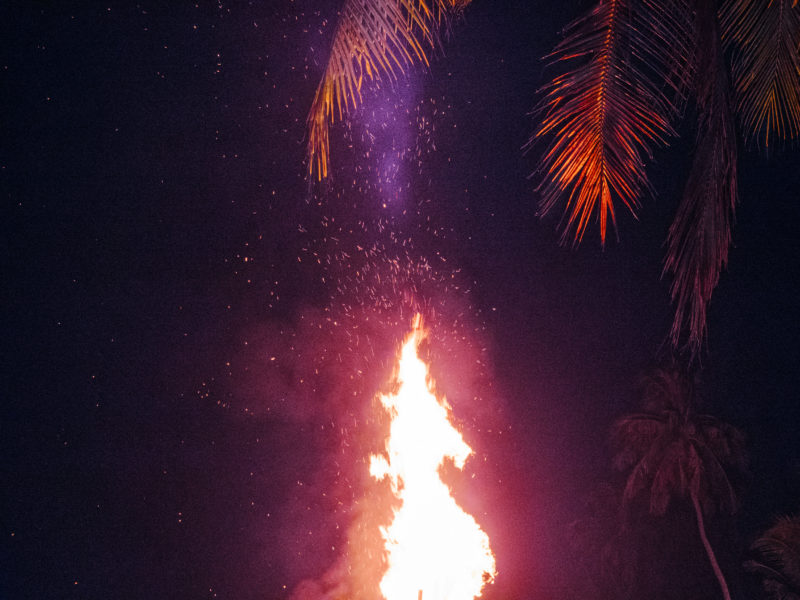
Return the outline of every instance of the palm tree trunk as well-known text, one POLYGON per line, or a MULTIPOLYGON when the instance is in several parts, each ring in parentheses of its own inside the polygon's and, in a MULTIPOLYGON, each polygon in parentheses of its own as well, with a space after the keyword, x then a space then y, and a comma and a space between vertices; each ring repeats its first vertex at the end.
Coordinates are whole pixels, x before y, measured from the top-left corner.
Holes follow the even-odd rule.
POLYGON ((706 534, 702 511, 696 492, 692 489, 691 496, 696 515, 699 533, 707 554, 722 591, 724 600, 731 600, 730 592, 726 581, 717 560, 706 534))

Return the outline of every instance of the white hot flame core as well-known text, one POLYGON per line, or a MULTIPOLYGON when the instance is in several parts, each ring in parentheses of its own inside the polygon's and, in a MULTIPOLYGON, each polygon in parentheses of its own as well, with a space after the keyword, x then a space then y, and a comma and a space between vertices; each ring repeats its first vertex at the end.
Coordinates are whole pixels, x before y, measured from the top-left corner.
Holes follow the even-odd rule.
POLYGON ((439 475, 440 467, 448 457, 460 470, 472 451, 450 421, 450 407, 444 399, 439 402, 428 385, 428 368, 417 355, 418 345, 424 336, 417 316, 414 330, 403 346, 399 364, 397 393, 379 398, 391 417, 390 435, 386 443, 386 455, 371 457, 370 472, 378 481, 388 477, 394 494, 401 502, 389 526, 381 529, 389 566, 379 586, 386 600, 455 600, 470 600, 481 595, 482 587, 495 576, 495 562, 487 536, 473 518, 459 507, 439 475))

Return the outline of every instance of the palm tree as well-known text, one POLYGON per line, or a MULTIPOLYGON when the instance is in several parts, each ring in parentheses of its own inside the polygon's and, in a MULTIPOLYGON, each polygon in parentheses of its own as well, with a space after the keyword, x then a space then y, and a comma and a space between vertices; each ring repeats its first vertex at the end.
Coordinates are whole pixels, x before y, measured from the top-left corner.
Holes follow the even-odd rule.
POLYGON ((752 547, 755 557, 745 562, 745 568, 762 576, 764 588, 773 600, 800 600, 800 517, 796 516, 792 517, 780 517, 772 527, 756 540, 752 547))
POLYGON ((600 0, 590 13, 568 26, 565 37, 549 58, 562 69, 543 89, 538 111, 541 120, 528 145, 547 140, 538 172, 542 215, 564 202, 565 208, 563 239, 579 244, 592 218, 599 221, 601 243, 605 242, 609 220, 616 226, 615 201, 636 214, 642 194, 653 193, 643 168, 654 146, 663 145, 675 134, 674 124, 683 114, 688 100, 693 99, 697 114, 695 160, 668 236, 664 273, 672 273, 671 296, 676 308, 670 338, 675 349, 688 334, 687 347, 694 357, 705 337, 707 306, 727 260, 737 195, 737 149, 734 114, 738 115, 746 140, 755 144, 800 137, 800 11, 797 0, 726 0, 719 11, 716 0, 600 0), (732 55, 730 74, 724 50, 732 55))
POLYGON ((719 508, 733 515, 738 506, 737 477, 746 471, 746 458, 743 433, 713 416, 698 413, 695 409, 697 400, 694 383, 685 371, 672 365, 645 379, 643 411, 620 418, 612 427, 612 443, 615 449, 614 466, 621 471, 629 471, 622 499, 628 504, 641 496, 648 496, 648 511, 654 515, 664 515, 672 499, 688 497, 694 510, 699 535, 725 600, 731 600, 728 586, 706 532, 705 517, 719 508))

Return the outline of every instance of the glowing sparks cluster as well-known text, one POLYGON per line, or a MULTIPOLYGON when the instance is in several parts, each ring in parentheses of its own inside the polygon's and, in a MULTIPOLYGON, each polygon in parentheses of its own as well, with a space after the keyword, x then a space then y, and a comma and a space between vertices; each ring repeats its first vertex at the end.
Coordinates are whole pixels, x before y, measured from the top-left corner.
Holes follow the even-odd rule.
POLYGON ((386 443, 386 456, 371 456, 370 473, 378 480, 388 478, 400 505, 388 527, 382 529, 389 566, 380 584, 381 593, 388 600, 469 600, 481 595, 482 587, 495 576, 495 561, 486 535, 474 519, 460 508, 439 476, 439 468, 448 457, 460 470, 472 451, 449 420, 450 406, 443 400, 439 402, 429 387, 427 366, 417 355, 417 348, 424 335, 418 316, 414 329, 402 348, 396 393, 380 397, 391 418, 390 435, 386 443))

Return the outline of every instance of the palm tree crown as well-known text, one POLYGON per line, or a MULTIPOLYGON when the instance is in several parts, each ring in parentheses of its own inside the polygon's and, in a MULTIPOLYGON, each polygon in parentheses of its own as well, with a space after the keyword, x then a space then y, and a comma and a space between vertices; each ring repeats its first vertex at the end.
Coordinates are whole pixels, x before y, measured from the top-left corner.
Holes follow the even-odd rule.
POLYGON ((737 429, 712 416, 695 412, 696 398, 694 384, 685 372, 675 366, 658 371, 644 381, 644 411, 620 418, 612 428, 612 443, 615 448, 614 466, 620 470, 629 471, 623 497, 628 503, 644 494, 649 495, 649 511, 655 515, 664 515, 672 498, 689 498, 694 508, 700 536, 726 600, 730 600, 727 584, 706 535, 704 518, 718 507, 732 514, 738 507, 736 476, 745 472, 747 464, 743 434, 737 429))

